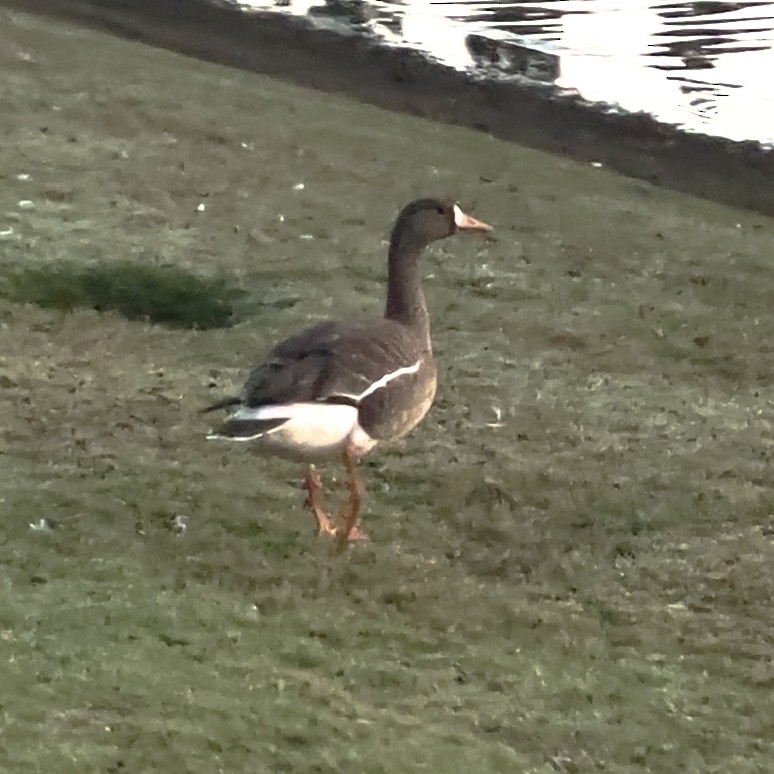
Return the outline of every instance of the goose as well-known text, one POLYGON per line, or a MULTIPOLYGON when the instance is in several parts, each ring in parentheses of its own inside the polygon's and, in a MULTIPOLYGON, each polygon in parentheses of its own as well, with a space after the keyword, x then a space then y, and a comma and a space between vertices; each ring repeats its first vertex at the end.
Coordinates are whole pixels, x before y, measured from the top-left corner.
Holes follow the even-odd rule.
POLYGON ((302 486, 306 493, 305 507, 314 515, 317 535, 335 539, 340 547, 367 538, 358 523, 365 488, 356 468, 359 459, 378 444, 400 439, 416 427, 430 409, 436 392, 437 376, 432 351, 429 316, 422 285, 419 258, 427 245, 458 233, 491 231, 491 226, 463 212, 458 204, 425 197, 412 201, 399 212, 389 240, 386 307, 382 318, 355 321, 325 321, 279 342, 250 373, 239 396, 227 397, 203 409, 203 413, 230 408, 231 414, 206 438, 255 443, 264 452, 308 465, 302 486), (323 485, 315 464, 338 456, 343 463, 349 496, 338 520, 334 521, 326 512, 322 500, 323 485))

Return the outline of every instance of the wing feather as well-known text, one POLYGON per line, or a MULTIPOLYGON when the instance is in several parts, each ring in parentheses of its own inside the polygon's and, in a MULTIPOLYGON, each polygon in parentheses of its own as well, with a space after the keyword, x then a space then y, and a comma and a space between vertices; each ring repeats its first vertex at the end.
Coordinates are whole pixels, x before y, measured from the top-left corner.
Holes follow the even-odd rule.
POLYGON ((339 323, 324 323, 283 341, 270 352, 265 361, 254 369, 247 379, 242 395, 242 404, 250 408, 263 405, 301 402, 350 400, 367 392, 370 387, 387 375, 401 369, 411 369, 423 353, 412 335, 402 324, 388 320, 353 324, 339 323))

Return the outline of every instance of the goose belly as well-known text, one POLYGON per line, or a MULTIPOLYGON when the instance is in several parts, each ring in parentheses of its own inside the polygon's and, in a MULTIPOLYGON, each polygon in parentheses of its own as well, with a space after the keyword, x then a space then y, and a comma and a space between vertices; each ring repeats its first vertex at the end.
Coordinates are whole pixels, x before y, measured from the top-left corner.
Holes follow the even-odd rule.
POLYGON ((360 403, 359 424, 370 437, 380 440, 396 440, 406 435, 422 420, 429 410, 434 400, 437 384, 436 370, 434 364, 424 362, 417 373, 393 380, 383 389, 376 391, 360 403))

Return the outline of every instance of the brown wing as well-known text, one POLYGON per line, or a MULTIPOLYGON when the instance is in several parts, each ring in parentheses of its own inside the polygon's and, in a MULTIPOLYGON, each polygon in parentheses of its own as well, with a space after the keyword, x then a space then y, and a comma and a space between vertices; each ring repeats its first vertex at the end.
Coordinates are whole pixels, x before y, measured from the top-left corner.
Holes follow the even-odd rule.
POLYGON ((304 331, 278 344, 269 354, 264 362, 253 370, 244 387, 241 402, 248 407, 257 407, 261 405, 344 399, 357 403, 357 398, 373 384, 388 374, 416 363, 424 354, 421 347, 407 329, 399 323, 384 319, 371 322, 345 323, 327 322, 304 331))

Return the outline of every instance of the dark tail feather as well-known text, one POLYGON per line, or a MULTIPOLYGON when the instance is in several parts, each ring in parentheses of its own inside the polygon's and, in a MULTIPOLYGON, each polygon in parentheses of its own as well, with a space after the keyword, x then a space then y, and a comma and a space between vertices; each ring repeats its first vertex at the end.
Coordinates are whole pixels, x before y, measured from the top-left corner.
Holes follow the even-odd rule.
POLYGON ((228 408, 241 403, 241 398, 237 397, 227 397, 207 407, 200 410, 202 414, 221 409, 228 408))
POLYGON ((259 438, 275 428, 280 426, 286 422, 287 418, 276 418, 278 419, 260 420, 251 420, 229 419, 218 428, 212 431, 207 437, 209 439, 219 439, 250 440, 259 438))

